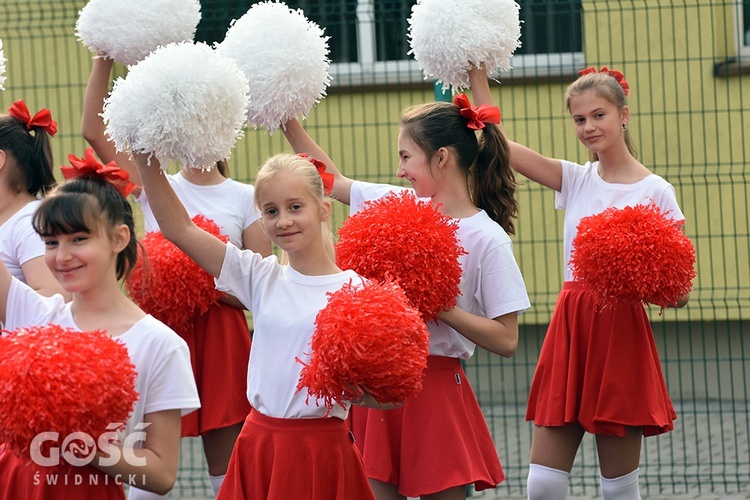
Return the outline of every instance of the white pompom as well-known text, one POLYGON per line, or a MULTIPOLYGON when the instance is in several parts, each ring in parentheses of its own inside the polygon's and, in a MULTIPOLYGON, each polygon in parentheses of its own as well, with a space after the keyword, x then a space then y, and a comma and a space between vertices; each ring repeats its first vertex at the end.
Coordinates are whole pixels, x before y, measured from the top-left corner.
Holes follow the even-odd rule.
POLYGON ((467 72, 471 66, 484 65, 489 75, 511 69, 510 60, 514 51, 521 45, 519 39, 521 35, 518 4, 512 0, 464 0, 452 2, 441 0, 420 0, 413 6, 409 22, 410 54, 413 54, 427 78, 433 78, 443 83, 444 90, 450 85, 459 90, 470 87, 467 72))
POLYGON ((80 10, 76 25, 76 37, 93 52, 107 55, 110 58, 129 66, 139 62, 158 47, 174 42, 193 41, 201 16, 199 0, 91 0, 80 10))
POLYGON ((305 118, 314 105, 322 99, 331 80, 328 69, 330 63, 328 41, 320 27, 306 18, 301 10, 292 10, 282 3, 263 2, 254 5, 239 19, 232 23, 223 42, 218 45, 216 51, 236 60, 241 70, 247 75, 250 85, 250 104, 248 111, 247 121, 257 127, 262 125, 271 133, 289 120, 301 116, 305 118))
POLYGON ((6 60, 4 56, 3 49, 3 44, 0 38, 0 90, 5 90, 4 86, 6 78, 5 73, 6 68, 5 65, 6 60))
POLYGON ((206 44, 183 42, 159 48, 130 69, 125 79, 118 77, 109 96, 105 101, 102 116, 107 126, 106 131, 118 151, 148 154, 159 159, 166 169, 168 159, 176 161, 186 168, 210 169, 220 160, 228 158, 238 138, 242 137, 249 90, 247 80, 234 61, 218 54, 206 44))

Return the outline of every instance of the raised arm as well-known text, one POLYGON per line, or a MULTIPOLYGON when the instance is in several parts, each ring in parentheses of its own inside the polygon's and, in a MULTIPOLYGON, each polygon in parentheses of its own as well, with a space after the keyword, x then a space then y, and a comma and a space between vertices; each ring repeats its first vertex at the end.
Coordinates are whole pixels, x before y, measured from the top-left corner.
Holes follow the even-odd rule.
MULTIPOLYGON (((513 168, 526 177, 556 191, 560 191, 562 184, 562 165, 560 160, 546 157, 518 143, 508 140, 511 151, 511 160, 513 168)), ((494 105, 485 68, 472 67, 469 71, 469 76, 472 94, 476 105, 486 104, 494 105)))
POLYGON ((195 225, 170 184, 165 174, 162 173, 158 160, 153 157, 148 165, 147 155, 135 154, 134 159, 138 169, 143 186, 149 194, 149 203, 162 234, 171 241, 211 275, 215 277, 219 276, 223 262, 226 249, 226 245, 219 239, 195 225))
MULTIPOLYGON (((104 102, 109 92, 109 85, 113 63, 111 59, 99 56, 95 58, 86 88, 83 104, 81 127, 83 137, 92 148, 101 161, 106 164, 111 161, 115 161, 119 167, 128 172, 131 181, 140 187, 141 183, 137 168, 130 155, 124 152, 117 152, 113 142, 108 140, 105 133, 106 127, 101 115, 104 102)), ((133 192, 133 196, 138 196, 141 188, 137 188, 133 192)))
POLYGON ((350 191, 353 180, 343 175, 325 152, 306 131, 298 120, 292 119, 286 123, 283 129, 284 134, 293 149, 298 153, 305 153, 314 158, 324 162, 326 165, 326 171, 334 175, 334 183, 331 197, 347 205, 350 205, 350 191))

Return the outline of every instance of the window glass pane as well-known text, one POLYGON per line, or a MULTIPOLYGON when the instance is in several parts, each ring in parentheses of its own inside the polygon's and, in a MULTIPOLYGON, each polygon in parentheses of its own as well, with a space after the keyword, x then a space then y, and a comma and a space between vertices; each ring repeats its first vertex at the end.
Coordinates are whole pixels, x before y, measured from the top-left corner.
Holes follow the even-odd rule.
POLYGON ((411 7, 416 4, 416 0, 374 0, 377 56, 377 61, 406 60, 412 58, 407 54, 410 49, 407 35, 408 29, 408 20, 411 14, 411 7))
POLYGON ((514 53, 519 55, 524 54, 582 52, 581 21, 581 0, 517 0, 521 8, 520 17, 523 21, 521 28, 521 47, 514 53))
MULTIPOLYGON (((329 38, 330 59, 333 63, 357 61, 356 14, 357 0, 288 0, 284 2, 292 9, 302 9, 308 19, 317 23, 329 38)), ((222 41, 231 21, 240 17, 246 13, 249 8, 261 0, 201 0, 201 7, 202 17, 196 33, 196 40, 212 43, 222 41)))

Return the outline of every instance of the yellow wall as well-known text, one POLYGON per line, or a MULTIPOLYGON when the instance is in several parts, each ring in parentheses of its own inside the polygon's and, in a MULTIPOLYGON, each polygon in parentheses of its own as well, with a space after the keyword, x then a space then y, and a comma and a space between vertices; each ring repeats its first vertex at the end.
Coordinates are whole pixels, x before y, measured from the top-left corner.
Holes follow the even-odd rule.
MULTIPOLYGON (((713 77, 714 65, 732 56, 733 11, 726 1, 685 2, 588 0, 583 2, 584 57, 587 65, 614 67, 623 71, 630 84, 631 130, 642 162, 674 184, 688 221, 686 230, 698 249, 696 291, 687 310, 665 312, 666 317, 682 320, 741 319, 742 308, 750 307, 749 205, 748 164, 750 129, 750 75, 713 77)), ((86 1, 0 0, 0 33, 7 62, 5 92, 0 93, 4 108, 17 98, 24 98, 32 111, 44 106, 51 109, 61 131, 53 141, 57 163, 65 163, 67 153, 82 154, 85 145, 79 134, 81 101, 92 55, 74 38, 75 19, 86 1)), ((434 98, 431 82, 421 86, 368 89, 329 89, 329 96, 311 112, 305 124, 344 172, 360 179, 395 182, 397 118, 402 108, 434 98)), ((549 156, 586 161, 586 153, 576 140, 564 107, 565 85, 575 77, 573 71, 561 82, 535 81, 507 78, 493 90, 502 109, 505 128, 510 137, 549 156)), ((523 317, 527 323, 546 323, 561 283, 562 267, 561 247, 562 217, 553 207, 553 193, 527 182, 520 190, 521 212, 514 246, 535 308, 523 317)), ((251 182, 259 165, 270 154, 289 149, 279 131, 271 136, 264 130, 248 130, 229 164, 233 176, 251 182)), ((335 219, 340 223, 347 210, 338 206, 335 219)))

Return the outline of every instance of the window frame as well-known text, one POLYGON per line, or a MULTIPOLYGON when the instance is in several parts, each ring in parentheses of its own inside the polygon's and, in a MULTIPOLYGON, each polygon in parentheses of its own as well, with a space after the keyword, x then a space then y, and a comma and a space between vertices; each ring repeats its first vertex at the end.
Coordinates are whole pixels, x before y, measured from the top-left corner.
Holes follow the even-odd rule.
POLYGON ((736 52, 737 56, 743 59, 750 59, 750 40, 745 40, 746 32, 750 30, 750 26, 745 26, 744 16, 746 12, 744 12, 746 0, 737 0, 735 4, 735 11, 734 36, 736 52))
MULTIPOLYGON (((332 63, 328 69, 332 79, 331 88, 368 85, 415 84, 425 81, 425 76, 416 60, 411 59, 384 61, 377 61, 377 50, 374 5, 374 0, 358 0, 356 11, 357 19, 357 27, 358 63, 332 63)), ((583 52, 568 52, 564 53, 545 53, 516 55, 511 58, 512 70, 502 72, 495 76, 501 80, 512 78, 564 77, 576 73, 584 64, 585 60, 583 52)))

